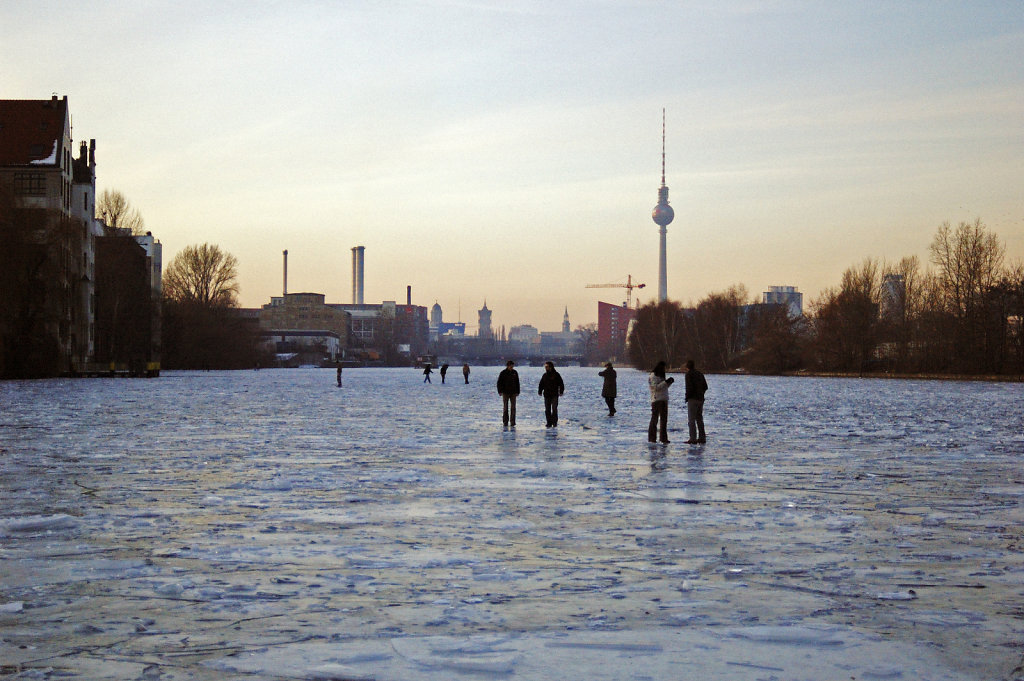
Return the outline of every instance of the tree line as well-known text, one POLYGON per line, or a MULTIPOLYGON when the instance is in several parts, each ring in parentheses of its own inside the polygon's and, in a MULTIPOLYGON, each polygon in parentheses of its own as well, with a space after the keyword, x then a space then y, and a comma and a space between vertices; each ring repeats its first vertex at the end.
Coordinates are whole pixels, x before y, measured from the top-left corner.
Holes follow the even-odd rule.
POLYGON ((689 357, 711 371, 746 370, 754 373, 777 374, 791 372, 1003 375, 1024 373, 1024 334, 1020 325, 1024 314, 1024 263, 1005 264, 1005 244, 979 220, 939 226, 929 248, 929 262, 923 265, 915 255, 892 262, 871 258, 845 269, 838 284, 826 289, 810 302, 806 316, 792 317, 784 306, 754 304, 742 284, 709 295, 688 309, 671 300, 641 307, 629 338, 629 356, 636 367, 649 367, 662 360, 679 367, 689 357))

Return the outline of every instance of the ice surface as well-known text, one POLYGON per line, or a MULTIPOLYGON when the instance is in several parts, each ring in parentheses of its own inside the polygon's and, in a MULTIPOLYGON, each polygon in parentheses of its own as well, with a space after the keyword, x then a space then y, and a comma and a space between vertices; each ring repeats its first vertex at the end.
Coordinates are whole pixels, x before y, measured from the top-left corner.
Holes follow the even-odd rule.
POLYGON ((544 429, 542 401, 531 391, 542 371, 524 366, 517 429, 502 429, 494 369, 478 367, 467 384, 425 384, 414 369, 351 369, 339 390, 330 371, 170 372, 155 380, 96 379, 1 383, 0 396, 0 677, 52 679, 681 679, 1006 679, 1020 662, 1024 630, 1023 386, 1012 384, 712 376, 705 413, 710 443, 686 447, 685 411, 673 393, 669 446, 646 444, 647 392, 643 373, 621 370, 617 415, 608 418, 596 369, 563 369, 566 386, 557 430, 544 429))

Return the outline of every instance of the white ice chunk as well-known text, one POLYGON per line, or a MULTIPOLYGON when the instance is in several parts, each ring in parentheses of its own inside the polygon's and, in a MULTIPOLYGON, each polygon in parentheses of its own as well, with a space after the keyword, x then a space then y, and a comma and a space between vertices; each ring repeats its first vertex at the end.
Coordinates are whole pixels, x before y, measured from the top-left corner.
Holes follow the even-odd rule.
POLYGON ((0 519, 0 536, 6 536, 18 532, 36 532, 48 530, 67 529, 76 527, 79 521, 75 518, 65 514, 57 514, 53 515, 36 515, 13 518, 0 519))
POLYGON ((839 637, 836 630, 829 628, 816 628, 801 626, 760 626, 729 630, 729 636, 757 642, 790 645, 823 646, 844 646, 844 640, 839 637))

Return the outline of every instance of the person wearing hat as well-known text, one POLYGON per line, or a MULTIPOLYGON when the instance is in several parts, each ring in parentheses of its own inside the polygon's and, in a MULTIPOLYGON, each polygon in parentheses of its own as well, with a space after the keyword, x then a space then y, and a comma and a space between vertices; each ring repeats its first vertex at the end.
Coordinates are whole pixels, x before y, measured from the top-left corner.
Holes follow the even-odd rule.
POLYGON ((516 401, 520 391, 520 383, 518 374, 514 368, 514 362, 510 360, 506 362, 506 369, 500 372, 497 379, 497 392, 502 396, 503 410, 502 421, 504 426, 511 425, 513 428, 516 424, 516 401))
POLYGON ((555 369, 553 362, 549 361, 544 363, 545 371, 539 383, 538 394, 543 395, 545 408, 546 427, 557 427, 558 417, 557 409, 559 396, 565 393, 564 383, 560 375, 555 369))
POLYGON ((609 410, 609 416, 613 416, 616 412, 614 403, 617 395, 617 382, 616 373, 611 362, 605 363, 605 370, 600 372, 598 375, 604 378, 601 396, 604 398, 609 410))

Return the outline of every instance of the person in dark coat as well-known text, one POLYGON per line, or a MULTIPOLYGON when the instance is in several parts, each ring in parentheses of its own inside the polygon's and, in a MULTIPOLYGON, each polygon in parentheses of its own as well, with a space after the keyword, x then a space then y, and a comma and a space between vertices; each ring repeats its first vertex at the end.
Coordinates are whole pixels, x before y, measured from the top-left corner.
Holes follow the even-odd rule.
POLYGON ((440 376, 442 380, 442 384, 445 384, 446 375, 449 365, 446 363, 440 367, 440 376))
POLYGON ((617 380, 616 373, 611 362, 605 364, 605 370, 598 373, 604 378, 601 396, 605 399, 609 412, 609 416, 613 416, 616 412, 614 404, 617 393, 617 380))
POLYGON ((649 385, 651 396, 652 413, 648 431, 648 442, 656 442, 656 435, 660 434, 660 440, 664 445, 669 443, 667 433, 668 397, 668 389, 674 382, 674 378, 670 377, 666 379, 666 365, 665 361, 659 361, 649 376, 649 385))
POLYGON ((546 427, 557 427, 558 416, 557 409, 559 396, 564 394, 564 384, 562 378, 555 369, 553 362, 549 361, 544 363, 545 371, 539 383, 538 394, 544 396, 546 427))
POLYGON ((505 426, 510 425, 514 427, 516 423, 516 404, 517 398, 520 393, 520 383, 518 372, 513 368, 514 362, 508 361, 504 370, 499 373, 497 380, 497 391, 502 397, 503 408, 502 421, 505 426))
POLYGON ((704 444, 706 440, 703 418, 704 395, 708 388, 707 381, 702 373, 695 369, 695 362, 691 359, 686 361, 685 390, 685 399, 687 406, 689 433, 689 439, 686 444, 704 444))
POLYGON ((467 362, 462 368, 462 372, 464 377, 465 384, 469 383, 470 368, 467 362))
POLYGON ((337 387, 342 387, 342 364, 339 360, 336 364, 336 373, 337 387))
POLYGON ((422 382, 432 383, 430 376, 432 372, 431 364, 427 363, 423 371, 424 381, 422 382))

